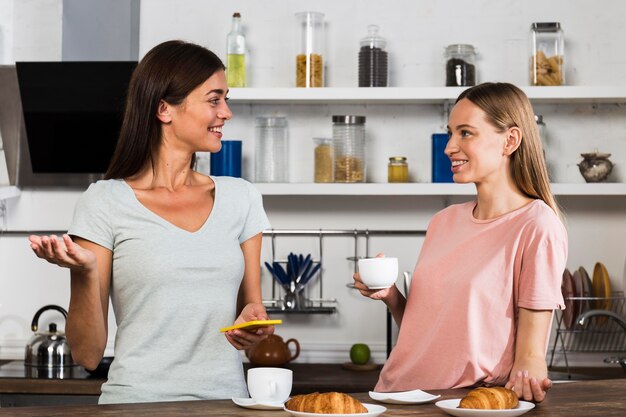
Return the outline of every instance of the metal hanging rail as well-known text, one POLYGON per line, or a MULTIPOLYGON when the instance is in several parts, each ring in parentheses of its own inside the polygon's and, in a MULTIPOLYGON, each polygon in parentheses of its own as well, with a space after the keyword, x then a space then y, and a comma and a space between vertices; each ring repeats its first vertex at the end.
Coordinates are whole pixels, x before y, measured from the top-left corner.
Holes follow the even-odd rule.
MULTIPOLYGON (((354 272, 357 271, 358 249, 358 239, 361 235, 365 237, 365 257, 369 257, 369 236, 425 236, 426 230, 380 230, 358 229, 271 229, 263 231, 263 235, 271 238, 271 252, 272 262, 287 263, 286 259, 276 259, 276 238, 279 236, 311 236, 318 237, 319 241, 319 258, 313 261, 321 264, 323 255, 323 238, 327 236, 349 236, 354 238, 354 256, 346 258, 354 263, 354 272)), ((319 270, 319 296, 320 306, 323 299, 323 269, 319 270)), ((276 302, 276 286, 274 281, 272 284, 272 302, 276 302)), ((334 312, 325 310, 323 312, 334 312)))
MULTIPOLYGON (((360 258, 358 248, 358 241, 360 236, 365 238, 365 257, 370 257, 369 250, 369 239, 373 236, 425 236, 427 230, 380 230, 358 229, 271 229, 263 232, 263 236, 269 236, 272 242, 271 247, 272 262, 277 262, 288 263, 283 259, 276 259, 276 238, 280 236, 306 236, 317 237, 319 240, 319 257, 315 262, 321 262, 323 257, 323 238, 333 236, 348 236, 354 238, 354 256, 347 257, 347 260, 354 262, 354 271, 357 272, 357 262, 360 258)), ((268 306, 268 312, 279 313, 331 314, 336 311, 336 307, 324 306, 324 304, 329 302, 336 303, 336 300, 325 300, 323 297, 323 268, 320 268, 318 280, 319 286, 319 299, 313 300, 318 305, 300 310, 291 310, 279 307, 281 300, 276 298, 276 282, 272 279, 272 299, 267 301, 273 306, 268 306)), ((388 309, 386 315, 386 333, 387 357, 389 356, 392 348, 392 316, 388 309)))

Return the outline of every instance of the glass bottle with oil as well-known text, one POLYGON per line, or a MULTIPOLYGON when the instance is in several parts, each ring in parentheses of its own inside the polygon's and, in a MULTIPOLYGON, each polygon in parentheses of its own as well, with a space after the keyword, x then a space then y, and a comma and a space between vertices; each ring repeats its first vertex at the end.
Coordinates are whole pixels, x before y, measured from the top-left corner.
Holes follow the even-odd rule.
POLYGON ((231 30, 227 37, 227 53, 226 74, 227 82, 229 87, 246 87, 246 41, 242 31, 241 18, 241 14, 237 12, 233 14, 231 30))

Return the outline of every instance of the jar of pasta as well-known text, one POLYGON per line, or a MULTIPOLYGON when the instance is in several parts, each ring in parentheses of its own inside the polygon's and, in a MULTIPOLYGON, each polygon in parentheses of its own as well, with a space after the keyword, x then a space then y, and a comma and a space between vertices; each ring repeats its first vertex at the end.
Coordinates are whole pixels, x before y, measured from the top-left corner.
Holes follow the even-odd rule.
POLYGON ((564 69, 564 40, 562 28, 559 22, 546 22, 544 23, 533 23, 531 26, 531 48, 532 54, 531 58, 530 79, 531 85, 540 86, 557 86, 565 84, 564 69))
POLYGON ((315 144, 314 155, 314 183, 332 183, 334 180, 334 159, 333 138, 313 138, 315 144))
POLYGON ((324 35, 324 14, 319 12, 300 12, 295 14, 298 24, 298 34, 299 40, 298 53, 296 57, 296 87, 324 87, 324 63, 323 59, 324 35))
POLYGON ((344 183, 354 183, 365 182, 365 161, 366 147, 365 124, 366 116, 342 115, 336 115, 332 117, 333 126, 334 164, 334 181, 344 183))

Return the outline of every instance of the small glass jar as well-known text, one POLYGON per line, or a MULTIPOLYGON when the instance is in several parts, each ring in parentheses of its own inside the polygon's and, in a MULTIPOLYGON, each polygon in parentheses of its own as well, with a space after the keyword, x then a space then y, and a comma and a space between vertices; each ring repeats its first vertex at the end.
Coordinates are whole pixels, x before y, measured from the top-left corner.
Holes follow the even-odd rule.
POLYGON ((532 54, 531 58, 530 79, 531 85, 538 86, 557 86, 565 84, 564 69, 564 36, 559 22, 547 22, 543 23, 533 23, 531 26, 531 48, 532 54))
POLYGON ((405 183, 409 182, 409 174, 408 167, 407 158, 402 156, 395 156, 389 158, 388 169, 388 183, 405 183))
POLYGON ((296 57, 296 87, 324 87, 324 63, 323 59, 324 37, 324 14, 319 12, 298 12, 296 16, 299 32, 298 34, 299 38, 298 55, 296 57))
POLYGON ((333 128, 333 140, 335 160, 334 161, 334 181, 342 183, 358 183, 365 182, 366 141, 365 130, 366 116, 340 115, 332 116, 333 128))
POLYGON ((385 49, 386 43, 385 39, 378 35, 379 26, 375 25, 368 25, 368 35, 359 41, 361 46, 358 55, 358 87, 386 87, 388 84, 388 54, 385 49))
POLYGON ((454 44, 447 46, 445 51, 446 59, 446 86, 472 86, 476 85, 476 78, 475 61, 476 53, 475 49, 472 45, 464 44, 454 44))
POLYGON ((313 138, 315 144, 314 155, 314 183, 332 183, 334 180, 334 159, 333 138, 313 138))
POLYGON ((255 182, 263 183, 270 182, 276 182, 280 183, 289 181, 288 150, 288 142, 287 119, 284 117, 256 117, 256 124, 255 149, 255 182))

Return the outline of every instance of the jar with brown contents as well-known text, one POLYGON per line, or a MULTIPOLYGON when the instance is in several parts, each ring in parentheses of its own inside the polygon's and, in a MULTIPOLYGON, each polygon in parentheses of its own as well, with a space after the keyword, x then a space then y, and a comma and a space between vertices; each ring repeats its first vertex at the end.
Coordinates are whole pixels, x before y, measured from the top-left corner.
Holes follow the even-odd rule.
POLYGON ((332 116, 333 128, 333 139, 335 160, 334 167, 334 182, 352 183, 365 182, 365 176, 366 168, 365 164, 366 158, 365 116, 340 115, 332 116))
POLYGON ((324 63, 323 59, 324 33, 324 14, 317 12, 300 12, 295 14, 298 24, 298 36, 299 42, 298 53, 296 57, 296 87, 324 87, 324 63))
POLYGON ((316 145, 314 152, 314 183, 332 183, 334 180, 334 167, 333 156, 334 152, 333 147, 332 138, 313 138, 316 145))
POLYGON ((308 54, 310 55, 299 54, 296 58, 296 87, 323 87, 323 60, 321 55, 317 54, 308 54))
POLYGON ((531 41, 532 55, 530 61, 530 77, 531 85, 540 86, 557 86, 565 84, 564 69, 564 45, 563 32, 559 22, 547 22, 545 23, 533 23, 531 27, 531 41))

